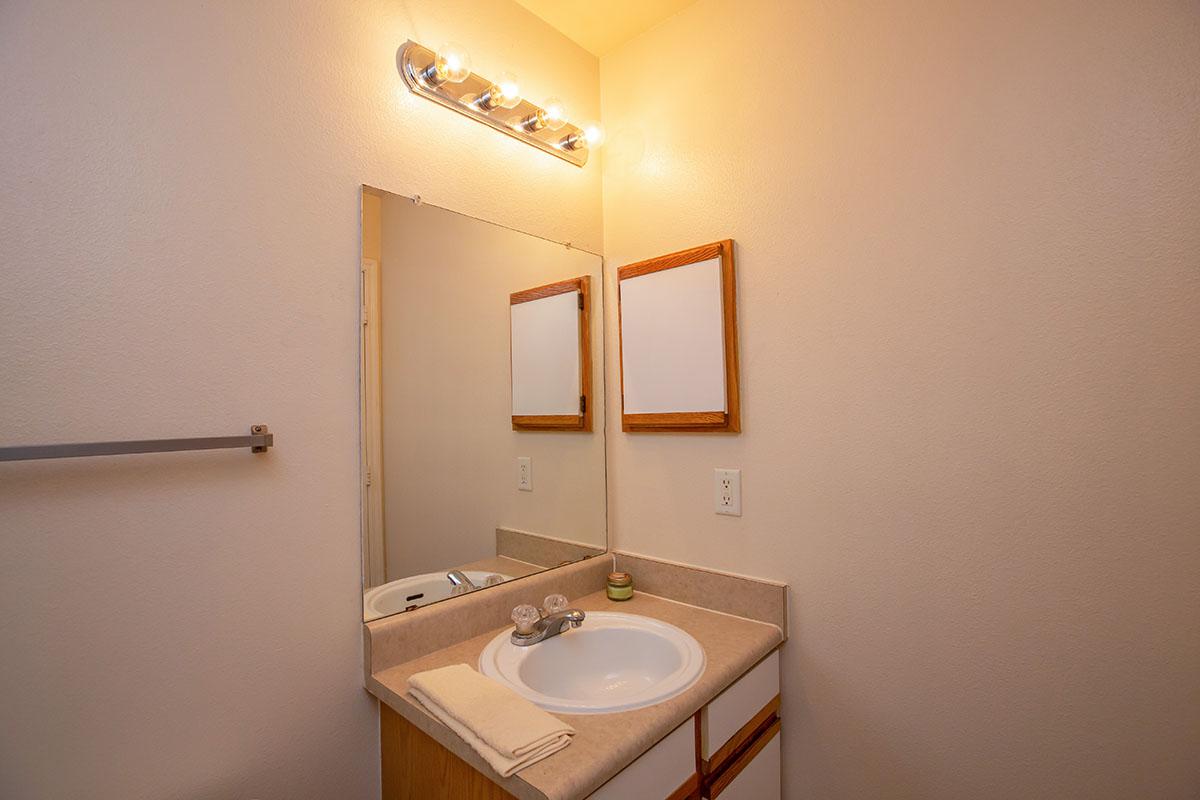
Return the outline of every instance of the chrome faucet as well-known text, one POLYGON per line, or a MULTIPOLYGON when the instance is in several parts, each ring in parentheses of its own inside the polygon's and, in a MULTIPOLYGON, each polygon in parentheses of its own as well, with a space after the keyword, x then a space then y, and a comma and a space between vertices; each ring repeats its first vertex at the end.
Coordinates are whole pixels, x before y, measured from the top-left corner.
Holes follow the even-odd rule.
POLYGON ((461 591, 466 592, 473 591, 479 588, 465 573, 459 570, 451 570, 446 577, 454 587, 466 587, 461 591))
POLYGON ((577 628, 581 626, 586 616, 582 610, 567 608, 567 601, 564 595, 549 595, 544 600, 544 608, 540 610, 531 605, 521 605, 516 607, 511 615, 516 627, 509 638, 515 646, 527 646, 535 644, 558 635, 570 628, 577 628))

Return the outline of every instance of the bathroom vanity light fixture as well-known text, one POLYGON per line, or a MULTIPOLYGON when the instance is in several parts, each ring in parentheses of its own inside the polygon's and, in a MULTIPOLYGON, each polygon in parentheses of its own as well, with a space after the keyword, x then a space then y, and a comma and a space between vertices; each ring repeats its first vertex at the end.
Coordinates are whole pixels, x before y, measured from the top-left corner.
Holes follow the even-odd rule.
POLYGON ((549 98, 542 107, 522 98, 517 77, 504 71, 492 81, 471 71, 469 57, 464 49, 454 44, 444 44, 436 52, 410 40, 402 47, 398 56, 399 70, 411 91, 470 117, 578 166, 587 163, 589 153, 603 142, 603 128, 597 123, 587 123, 581 126, 568 122, 562 102, 556 98, 549 98))

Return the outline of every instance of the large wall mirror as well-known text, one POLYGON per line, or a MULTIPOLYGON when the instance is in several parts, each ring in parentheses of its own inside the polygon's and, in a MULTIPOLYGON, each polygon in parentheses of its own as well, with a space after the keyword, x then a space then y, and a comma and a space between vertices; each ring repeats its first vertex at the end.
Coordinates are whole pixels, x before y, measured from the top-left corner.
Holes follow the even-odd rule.
POLYGON ((361 396, 362 400, 364 620, 405 612, 606 551, 606 492, 603 420, 602 260, 599 256, 380 190, 363 187, 361 396))

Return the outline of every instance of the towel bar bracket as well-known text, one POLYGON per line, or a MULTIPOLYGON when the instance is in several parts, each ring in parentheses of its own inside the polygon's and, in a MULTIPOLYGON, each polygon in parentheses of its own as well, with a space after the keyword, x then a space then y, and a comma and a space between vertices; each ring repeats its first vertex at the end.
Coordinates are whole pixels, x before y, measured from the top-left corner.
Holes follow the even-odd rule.
POLYGON ((261 437, 261 443, 252 444, 251 449, 251 453, 265 453, 273 442, 273 437, 269 432, 267 425, 255 425, 251 426, 251 437, 261 437))

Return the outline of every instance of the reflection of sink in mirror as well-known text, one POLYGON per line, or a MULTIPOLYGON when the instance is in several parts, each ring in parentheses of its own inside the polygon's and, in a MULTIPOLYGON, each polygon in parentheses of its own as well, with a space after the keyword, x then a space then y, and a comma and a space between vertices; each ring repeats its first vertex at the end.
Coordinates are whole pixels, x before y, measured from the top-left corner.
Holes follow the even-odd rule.
POLYGON ((690 687, 704 670, 705 654, 696 639, 676 626, 639 615, 611 612, 588 612, 581 626, 527 647, 512 644, 507 630, 488 643, 480 657, 480 672, 499 681, 546 710, 574 714, 610 713, 646 707, 668 700, 690 687))
MULTIPOLYGON (((367 590, 364 596, 364 620, 371 620, 449 598, 453 587, 444 571, 402 578, 367 590)), ((503 574, 480 571, 465 571, 466 576, 477 586, 482 587, 491 575, 498 575, 503 581, 511 580, 512 576, 503 574)))

